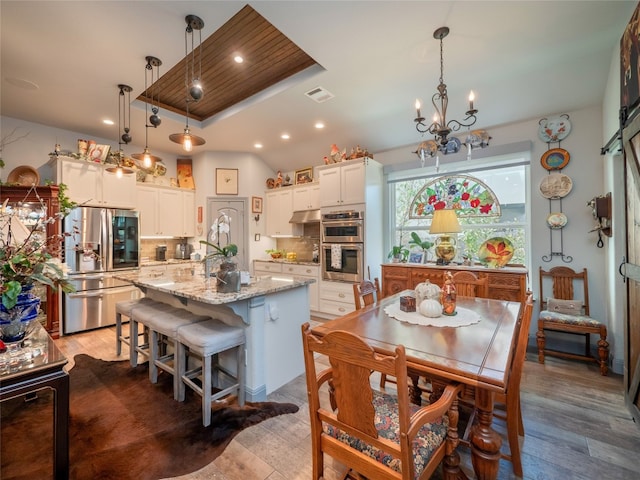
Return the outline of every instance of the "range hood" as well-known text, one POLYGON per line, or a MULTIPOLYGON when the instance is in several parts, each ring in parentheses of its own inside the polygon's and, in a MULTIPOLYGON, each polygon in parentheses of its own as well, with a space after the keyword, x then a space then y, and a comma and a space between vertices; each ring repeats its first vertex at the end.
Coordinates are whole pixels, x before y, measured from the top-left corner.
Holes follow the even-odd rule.
POLYGON ((309 223, 320 222, 320 209, 314 210, 295 211, 288 223, 299 224, 305 224, 309 223))

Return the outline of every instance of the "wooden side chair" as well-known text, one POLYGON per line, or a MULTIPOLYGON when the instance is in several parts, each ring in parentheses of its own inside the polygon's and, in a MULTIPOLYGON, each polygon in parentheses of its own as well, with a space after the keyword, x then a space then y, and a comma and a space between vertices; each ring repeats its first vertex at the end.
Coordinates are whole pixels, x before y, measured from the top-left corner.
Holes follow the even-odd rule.
POLYGON ((356 311, 366 306, 377 303, 380 298, 380 287, 378 278, 375 278, 373 282, 368 280, 364 280, 360 283, 353 284, 354 300, 356 311))
POLYGON ((538 320, 537 342, 539 363, 544 363, 546 355, 597 362, 600 366, 601 375, 607 375, 608 371, 609 351, 609 344, 607 340, 607 328, 603 323, 591 317, 589 311, 588 280, 586 267, 582 272, 577 272, 568 267, 558 266, 546 271, 541 268, 539 270, 541 309, 538 320), (584 355, 554 350, 546 348, 545 331, 555 331, 585 335, 585 350, 584 355), (590 334, 598 334, 600 338, 597 343, 598 357, 592 356, 590 334), (574 292, 579 286, 582 281, 582 301, 574 298, 574 292), (548 297, 545 293, 544 287, 551 282, 551 290, 552 296, 548 297))
POLYGON ((460 386, 455 384, 447 385, 438 401, 422 408, 410 403, 408 396, 406 354, 403 346, 398 346, 393 355, 378 354, 358 336, 342 331, 332 332, 323 337, 313 335, 307 322, 302 327, 302 334, 312 440, 313 480, 324 478, 324 454, 347 466, 349 472, 372 479, 428 479, 439 465, 443 463, 443 477, 448 480, 461 477, 457 447, 459 441, 457 429, 458 417, 457 402, 460 386), (398 395, 394 396, 372 389, 369 378, 373 370, 398 378, 398 395), (329 367, 320 372, 316 371, 315 354, 326 356, 329 367), (331 400, 327 399, 327 384, 331 400))
POLYGON ((467 271, 461 271, 453 274, 452 279, 456 287, 457 295, 464 296, 487 298, 488 296, 488 277, 479 278, 475 273, 467 271))
MULTIPOLYGON (((525 359, 533 310, 533 294, 528 291, 526 300, 521 309, 516 330, 516 342, 512 359, 506 391, 494 394, 494 416, 500 418, 506 422, 507 436, 509 447, 509 452, 501 451, 501 457, 511 462, 514 474, 519 477, 523 477, 523 471, 519 439, 520 436, 524 437, 524 426, 522 418, 520 395, 520 386, 525 359)), ((475 401, 475 389, 465 389, 462 402, 473 406, 475 401)), ((470 431, 475 419, 475 409, 468 423, 462 442, 467 445, 470 431)))

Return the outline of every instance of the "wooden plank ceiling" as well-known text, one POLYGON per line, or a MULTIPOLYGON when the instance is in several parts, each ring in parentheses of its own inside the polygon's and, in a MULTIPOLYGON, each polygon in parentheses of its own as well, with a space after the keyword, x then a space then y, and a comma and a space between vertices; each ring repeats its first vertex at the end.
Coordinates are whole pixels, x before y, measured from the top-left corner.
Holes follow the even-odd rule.
MULTIPOLYGON (((189 118, 202 121, 225 110, 283 80, 317 63, 250 6, 246 5, 226 23, 202 43, 202 81, 204 93, 201 101, 189 103, 189 118), (232 60, 236 51, 244 56, 244 63, 238 64, 232 60)), ((186 116, 187 87, 185 83, 186 59, 182 59, 137 98, 150 103, 152 95, 157 106, 186 116)), ((198 32, 194 30, 194 44, 197 49, 198 32)), ((189 52, 191 47, 189 39, 189 52)))

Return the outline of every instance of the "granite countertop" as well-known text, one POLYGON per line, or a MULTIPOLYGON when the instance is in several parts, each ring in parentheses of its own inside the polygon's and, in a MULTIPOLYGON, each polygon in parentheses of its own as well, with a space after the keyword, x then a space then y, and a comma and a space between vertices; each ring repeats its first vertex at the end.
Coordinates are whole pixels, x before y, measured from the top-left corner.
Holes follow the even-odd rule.
POLYGON ((215 305, 225 304, 299 287, 315 282, 314 279, 300 277, 292 280, 277 279, 267 276, 252 278, 250 284, 242 286, 240 292, 234 293, 217 293, 216 288, 216 279, 201 276, 181 273, 158 276, 149 275, 139 271, 130 271, 116 275, 116 278, 130 282, 144 291, 148 289, 171 294, 175 296, 215 305))
POLYGON ((168 259, 163 261, 155 260, 145 260, 141 261, 140 267, 142 268, 150 266, 163 266, 168 265, 183 264, 187 265, 193 262, 197 262, 199 261, 188 259, 168 259))

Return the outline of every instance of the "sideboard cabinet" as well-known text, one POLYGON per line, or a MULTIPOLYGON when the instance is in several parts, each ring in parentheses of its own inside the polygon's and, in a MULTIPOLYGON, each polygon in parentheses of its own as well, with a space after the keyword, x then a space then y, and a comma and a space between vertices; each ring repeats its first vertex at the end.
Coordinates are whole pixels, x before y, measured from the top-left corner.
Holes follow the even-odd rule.
POLYGON ((444 282, 444 275, 446 271, 471 271, 481 278, 488 277, 488 288, 489 298, 512 301, 524 302, 526 297, 528 270, 524 267, 514 266, 497 269, 490 269, 483 266, 467 266, 449 265, 443 266, 432 264, 421 265, 415 264, 392 263, 382 265, 382 293, 384 297, 392 295, 406 289, 414 289, 416 285, 427 280, 441 287, 444 282))
MULTIPOLYGON (((7 200, 9 207, 18 211, 18 217, 27 227, 34 231, 34 235, 42 240, 52 239, 60 234, 60 221, 44 222, 38 220, 56 217, 60 209, 58 194, 60 188, 56 185, 31 187, 25 186, 3 186, 0 190, 0 204, 7 200)), ((37 284, 33 292, 41 298, 41 315, 39 319, 52 338, 58 338, 60 333, 59 314, 60 296, 58 291, 54 291, 51 287, 37 284)), ((59 245, 49 252, 59 256, 59 245)))

